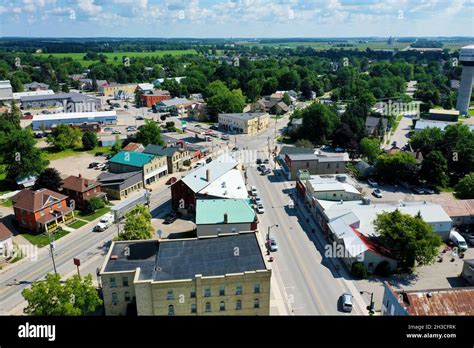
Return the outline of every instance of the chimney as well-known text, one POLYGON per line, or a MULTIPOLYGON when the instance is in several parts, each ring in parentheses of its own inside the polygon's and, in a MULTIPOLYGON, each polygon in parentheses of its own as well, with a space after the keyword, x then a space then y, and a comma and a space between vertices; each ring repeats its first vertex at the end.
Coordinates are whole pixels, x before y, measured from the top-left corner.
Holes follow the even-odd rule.
POLYGON ((81 172, 80 174, 79 172, 78 178, 82 178, 81 172))
POLYGON ((206 169, 206 181, 209 182, 211 181, 211 178, 210 169, 206 169))
POLYGON ((227 224, 228 222, 228 214, 226 213, 224 213, 224 224, 227 224))

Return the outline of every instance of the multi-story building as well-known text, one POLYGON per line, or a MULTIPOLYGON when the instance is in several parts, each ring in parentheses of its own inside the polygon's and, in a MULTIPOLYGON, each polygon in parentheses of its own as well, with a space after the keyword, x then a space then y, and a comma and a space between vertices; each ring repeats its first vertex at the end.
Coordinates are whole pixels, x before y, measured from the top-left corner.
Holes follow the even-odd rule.
POLYGON ((62 189, 62 193, 68 196, 70 200, 74 200, 74 205, 77 209, 84 210, 86 209, 86 203, 90 198, 94 197, 105 198, 105 193, 101 191, 101 184, 96 181, 84 178, 80 174, 77 176, 70 176, 63 180, 62 189))
POLYGON ((338 174, 336 175, 309 175, 304 178, 301 174, 299 183, 303 184, 307 201, 310 203, 318 199, 333 201, 350 201, 359 200, 363 197, 360 189, 356 187, 357 183, 349 176, 345 174, 338 174))
POLYGON ((106 172, 102 173, 98 176, 98 180, 102 187, 102 191, 106 193, 109 200, 110 199, 119 200, 124 199, 137 192, 144 188, 143 183, 143 173, 140 171, 135 171, 131 172, 117 174, 111 173, 106 172))
POLYGON ((148 107, 152 107, 153 105, 162 101, 171 99, 171 95, 170 95, 169 91, 164 90, 162 91, 156 91, 152 93, 144 94, 140 96, 141 101, 142 105, 148 107))
POLYGON ((130 312, 144 315, 269 315, 271 271, 267 265, 262 253, 263 244, 257 233, 248 232, 215 237, 168 240, 117 241, 112 243, 100 272, 105 311, 106 315, 125 315, 130 312))
POLYGON ((264 112, 259 112, 255 113, 227 113, 219 114, 218 118, 219 126, 228 131, 238 133, 253 135, 258 133, 268 128, 269 124, 270 117, 268 113, 264 112))
POLYGON ((24 189, 12 197, 13 207, 15 217, 18 223, 19 227, 27 229, 35 232, 52 231, 58 228, 60 224, 72 220, 74 217, 73 209, 66 204, 67 196, 47 189, 42 189, 35 191, 24 189))
POLYGON ((116 174, 140 171, 143 173, 143 179, 144 185, 151 184, 168 173, 166 157, 153 155, 139 152, 131 152, 121 151, 109 160, 109 171, 116 174))
POLYGON ((334 174, 345 173, 345 167, 347 162, 349 162, 349 155, 346 153, 325 152, 317 149, 314 153, 308 154, 301 153, 291 154, 286 154, 283 162, 282 163, 282 168, 286 173, 289 180, 294 180, 296 177, 299 170, 307 170, 311 175, 334 174))
POLYGON ((137 88, 137 84, 136 83, 128 84, 122 84, 110 83, 109 85, 99 86, 98 87, 98 91, 103 94, 103 95, 108 97, 110 96, 114 96, 116 92, 122 91, 127 94, 134 94, 137 88))
POLYGON ((191 159, 189 151, 181 147, 177 147, 170 146, 166 147, 155 145, 150 144, 145 148, 143 152, 148 154, 166 157, 167 163, 168 173, 176 173, 180 171, 183 167, 185 162, 191 159))

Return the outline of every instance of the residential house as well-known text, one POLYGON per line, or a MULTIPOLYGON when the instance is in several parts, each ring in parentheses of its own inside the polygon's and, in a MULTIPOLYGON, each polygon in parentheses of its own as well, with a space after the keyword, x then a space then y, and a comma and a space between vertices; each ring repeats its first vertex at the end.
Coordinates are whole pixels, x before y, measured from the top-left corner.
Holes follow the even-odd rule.
POLYGON ((142 144, 138 143, 131 142, 126 145, 126 146, 122 148, 122 151, 129 152, 143 152, 145 148, 142 144))
POLYGON ((87 201, 93 197, 96 197, 104 199, 106 198, 106 194, 101 191, 101 184, 96 181, 84 178, 83 178, 81 174, 77 176, 69 176, 63 180, 62 189, 62 193, 68 196, 71 201, 74 201, 73 205, 80 210, 86 210, 87 206, 87 201))
POLYGON ((3 259, 8 258, 11 254, 12 256, 13 248, 13 234, 4 224, 0 222, 0 261, 3 259))
POLYGON ((113 241, 100 272, 105 312, 108 316, 124 315, 133 313, 142 316, 157 315, 161 316, 242 315, 250 316, 270 314, 270 294, 271 270, 263 257, 258 232, 243 233, 204 238, 168 239, 128 241, 113 241), (239 255, 236 259, 235 250, 239 250, 239 255))
POLYGON ((191 109, 188 113, 191 118, 197 121, 205 121, 209 119, 209 117, 207 111, 207 103, 206 103, 196 100, 196 104, 191 109))
POLYGON ((49 84, 39 83, 35 81, 31 83, 29 83, 24 85, 24 91, 26 92, 31 91, 48 90, 49 88, 49 84))
POLYGON ((139 152, 128 152, 122 151, 113 156, 109 161, 109 172, 117 174, 139 171, 143 172, 143 180, 145 186, 151 184, 168 173, 166 157, 153 155, 139 152))
POLYGON ((366 119, 365 126, 366 131, 369 136, 374 137, 382 137, 385 133, 387 131, 388 123, 388 118, 368 116, 366 119))
POLYGON ((269 127, 270 117, 268 113, 260 113, 222 113, 218 115, 219 128, 220 127, 229 132, 244 134, 255 135, 261 132, 269 127))
POLYGON ((298 170, 305 169, 312 175, 327 174, 334 174, 345 173, 346 168, 345 167, 347 162, 349 162, 349 156, 346 152, 342 153, 327 152, 321 150, 317 150, 311 154, 303 154, 299 153, 295 154, 286 154, 285 159, 282 163, 282 168, 287 176, 288 180, 295 180, 298 170))
POLYGON ((463 268, 461 273, 461 277, 470 285, 474 285, 474 259, 468 259, 464 260, 463 261, 463 268))
POLYGON ((252 201, 248 199, 198 199, 196 202, 196 215, 197 237, 217 236, 221 234, 235 233, 242 231, 253 231, 257 230, 257 218, 256 213, 252 205, 252 201))
POLYGON ((388 282, 384 282, 384 293, 382 305, 382 315, 401 316, 474 316, 474 287, 460 288, 434 289, 406 290, 396 290, 392 288, 388 282))
POLYGON ((119 200, 124 199, 137 192, 144 188, 143 181, 143 175, 142 171, 134 171, 125 173, 117 174, 105 172, 100 174, 97 179, 101 185, 102 191, 106 193, 109 200, 119 200))
POLYGON ((231 155, 225 154, 218 158, 192 171, 171 186, 172 202, 173 209, 179 210, 184 213, 195 213, 196 199, 215 198, 240 199, 248 199, 248 194, 243 176, 238 168, 238 163, 231 155))
POLYGON ((23 189, 12 198, 14 214, 19 227, 36 232, 46 232, 53 231, 58 228, 60 224, 72 220, 74 217, 73 209, 67 205, 67 196, 47 189, 34 190, 23 189))
POLYGON ((167 165, 167 169, 169 174, 180 172, 184 166, 184 162, 191 159, 189 151, 177 146, 173 147, 173 146, 166 147, 155 145, 150 144, 144 149, 144 153, 153 155, 162 156, 166 157, 167 165))

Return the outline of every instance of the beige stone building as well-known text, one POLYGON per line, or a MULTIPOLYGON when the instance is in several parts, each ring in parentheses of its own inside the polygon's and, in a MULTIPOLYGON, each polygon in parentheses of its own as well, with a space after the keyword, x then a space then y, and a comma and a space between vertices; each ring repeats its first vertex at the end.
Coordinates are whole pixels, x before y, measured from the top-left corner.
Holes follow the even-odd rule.
POLYGON ((131 83, 133 84, 114 84, 103 86, 99 86, 98 89, 99 92, 104 94, 104 96, 114 96, 114 93, 120 91, 120 90, 125 92, 128 94, 134 94, 137 88, 137 84, 135 83, 136 84, 131 83))
POLYGON ((100 276, 106 315, 123 315, 134 313, 141 315, 270 315, 270 285, 271 273, 262 254, 263 244, 255 232, 242 233, 199 239, 125 241, 113 242, 100 272, 100 276))
POLYGON ((264 112, 256 112, 254 113, 229 113, 219 114, 218 118, 219 126, 228 131, 238 133, 253 135, 261 132, 269 127, 270 117, 268 113, 264 112))

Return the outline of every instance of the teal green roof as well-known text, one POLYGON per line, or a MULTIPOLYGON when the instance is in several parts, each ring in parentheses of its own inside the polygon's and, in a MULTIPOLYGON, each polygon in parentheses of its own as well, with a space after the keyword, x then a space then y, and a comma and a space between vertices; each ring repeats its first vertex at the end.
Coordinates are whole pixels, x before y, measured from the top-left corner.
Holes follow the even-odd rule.
POLYGON ((146 154, 138 152, 129 152, 121 151, 111 158, 110 162, 138 167, 142 167, 146 164, 150 162, 155 156, 155 155, 146 154))
POLYGON ((228 223, 249 223, 255 221, 256 214, 251 205, 251 201, 247 199, 201 199, 196 201, 196 224, 220 224, 224 223, 224 214, 227 213, 228 223))

